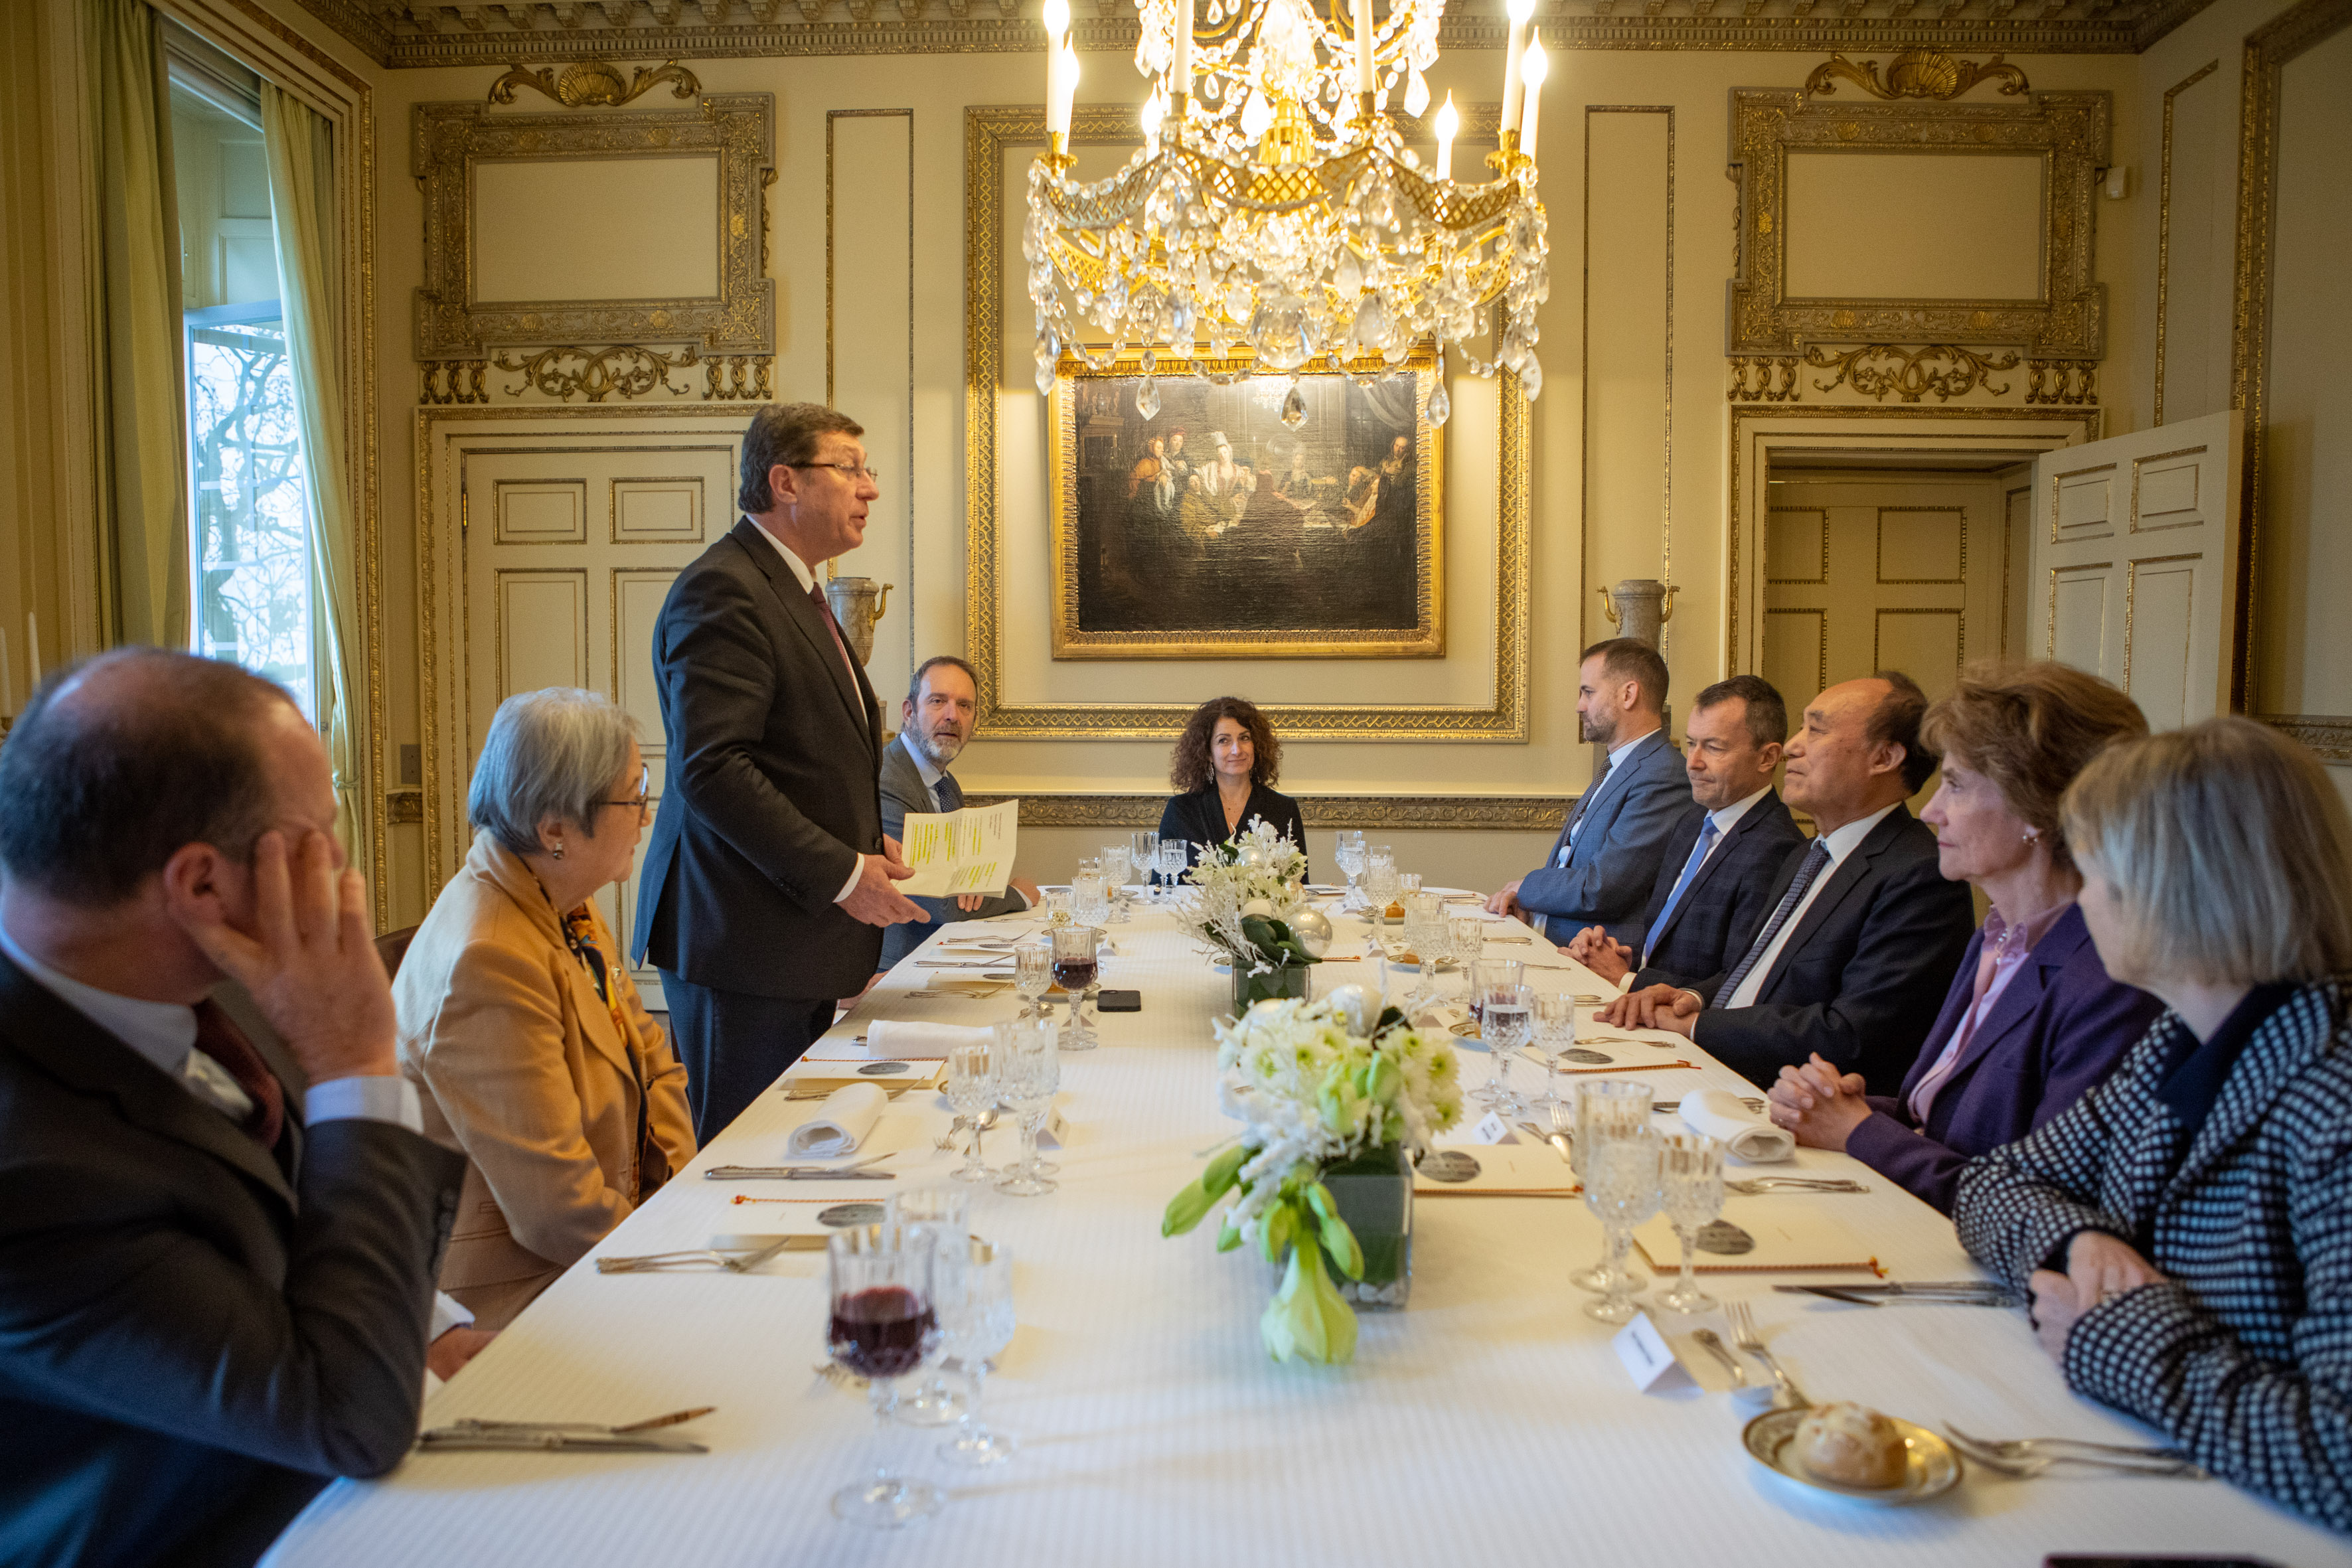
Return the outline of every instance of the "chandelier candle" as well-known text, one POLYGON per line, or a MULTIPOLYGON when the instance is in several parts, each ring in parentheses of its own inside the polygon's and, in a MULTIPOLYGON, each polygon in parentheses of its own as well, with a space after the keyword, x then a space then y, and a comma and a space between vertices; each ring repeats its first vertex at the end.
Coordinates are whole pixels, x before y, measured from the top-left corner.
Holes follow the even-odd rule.
POLYGON ((1177 110, 1176 118, 1181 120, 1192 88, 1192 51, 1194 10, 1193 0, 1177 0, 1171 68, 1170 74, 1170 87, 1177 110))
POLYGON ((1526 85, 1525 99, 1518 141, 1518 150, 1531 161, 1536 155, 1540 88, 1548 74, 1548 57, 1538 39, 1533 42, 1527 53, 1522 68, 1522 75, 1526 85))
POLYGON ((1436 165, 1437 177, 1441 184, 1451 184, 1453 144, 1459 129, 1459 117, 1454 104, 1451 90, 1435 118, 1433 127, 1438 144, 1436 165))
POLYGON ((1513 151, 1516 133, 1519 123, 1523 86, 1523 61, 1535 0, 1508 0, 1508 26, 1504 91, 1499 126, 1501 145, 1506 153, 1513 151))

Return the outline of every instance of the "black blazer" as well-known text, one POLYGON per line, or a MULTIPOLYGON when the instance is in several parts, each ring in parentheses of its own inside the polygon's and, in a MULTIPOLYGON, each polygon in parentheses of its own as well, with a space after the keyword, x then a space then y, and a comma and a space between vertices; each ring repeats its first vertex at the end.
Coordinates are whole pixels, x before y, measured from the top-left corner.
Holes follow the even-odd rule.
POLYGON ((251 1563, 328 1477, 381 1475, 400 1462, 417 1432, 436 1269, 457 1204, 464 1158, 396 1125, 349 1120, 300 1128, 300 1075, 243 997, 218 996, 288 1086, 284 1169, 237 1127, 0 955, 0 1563, 251 1563))
MULTIPOLYGON (((1179 838, 1188 845, 1188 865, 1198 863, 1202 847, 1223 844, 1235 830, 1228 828, 1214 777, 1202 786, 1171 797, 1165 806, 1159 829, 1160 838, 1179 838)), ((1305 852, 1307 846, 1303 819, 1297 800, 1255 782, 1241 822, 1245 829, 1253 818, 1262 817, 1305 852)))
POLYGON ((773 543, 744 518, 674 581, 654 630, 652 654, 667 744, 666 780, 644 868, 635 941, 637 957, 696 984, 793 1000, 855 995, 876 972, 883 931, 846 915, 834 901, 860 855, 882 850, 878 780, 883 743, 880 710, 862 668, 851 675, 825 622, 773 543))
POLYGON ((1643 935, 1634 943, 1643 966, 1679 973, 1711 973, 1728 969, 1746 952, 1776 903, 1778 871, 1790 848, 1806 841, 1776 791, 1769 792, 1741 816, 1701 867, 1664 926, 1659 916, 1698 838, 1707 812, 1695 805, 1671 834, 1640 926, 1643 935))
MULTIPOLYGON (((1939 873, 1934 834, 1898 804, 1830 875, 1748 1008, 1715 1007, 1718 989, 1744 953, 1727 952, 1722 969, 1697 980, 1644 973, 1641 984, 1662 980, 1696 991, 1709 1005, 1696 1019, 1695 1043, 1759 1086, 1770 1086, 1782 1065, 1801 1065, 1816 1051, 1843 1072, 1861 1073, 1872 1093, 1894 1093, 1920 1049, 1975 930, 1973 903, 1967 883, 1946 881, 1939 873)), ((1790 849, 1771 886, 1769 901, 1775 908, 1810 847, 1790 849)))

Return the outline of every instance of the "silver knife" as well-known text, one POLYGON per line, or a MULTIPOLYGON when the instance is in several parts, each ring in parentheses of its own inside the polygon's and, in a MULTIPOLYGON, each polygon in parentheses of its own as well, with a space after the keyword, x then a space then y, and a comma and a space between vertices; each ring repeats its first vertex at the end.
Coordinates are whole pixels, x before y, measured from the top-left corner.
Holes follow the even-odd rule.
POLYGON ((706 1171, 706 1179, 724 1181, 769 1180, 832 1180, 897 1179, 894 1173, 852 1167, 832 1168, 821 1166, 719 1166, 706 1171))
POLYGON ((686 1438, 646 1434, 597 1434, 534 1429, 481 1429, 447 1426, 421 1433, 417 1446, 422 1451, 532 1451, 709 1453, 708 1447, 686 1438))

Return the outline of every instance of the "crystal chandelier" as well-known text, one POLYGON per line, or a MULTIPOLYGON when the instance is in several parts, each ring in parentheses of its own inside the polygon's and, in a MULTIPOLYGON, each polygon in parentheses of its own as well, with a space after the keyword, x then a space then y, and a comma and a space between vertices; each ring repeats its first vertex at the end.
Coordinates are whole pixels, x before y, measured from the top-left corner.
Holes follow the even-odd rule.
POLYGON ((1139 412, 1157 414, 1156 374, 1190 374, 1225 383, 1244 373, 1216 365, 1244 345, 1256 366, 1296 374, 1326 367, 1367 378, 1402 363, 1420 338, 1435 339, 1439 365, 1427 411, 1433 425, 1448 416, 1444 359, 1449 344, 1475 374, 1511 369, 1530 398, 1540 393, 1536 310, 1548 296, 1546 222, 1533 155, 1546 54, 1529 32, 1534 0, 1511 0, 1500 135, 1483 184, 1453 179, 1453 142, 1460 123, 1450 95, 1432 123, 1439 146, 1433 166, 1408 149, 1384 110, 1394 95, 1416 119, 1425 110, 1444 0, 1393 0, 1376 22, 1371 0, 1330 0, 1327 16, 1303 0, 1143 0, 1136 67, 1152 83, 1141 111, 1142 143, 1116 174, 1092 184, 1073 179, 1068 132, 1078 74, 1066 0, 1045 0, 1048 48, 1047 152, 1032 165, 1024 252, 1036 315, 1036 384, 1049 394, 1065 352, 1097 372, 1139 353, 1139 412), (1494 362, 1469 350, 1493 305, 1494 362))

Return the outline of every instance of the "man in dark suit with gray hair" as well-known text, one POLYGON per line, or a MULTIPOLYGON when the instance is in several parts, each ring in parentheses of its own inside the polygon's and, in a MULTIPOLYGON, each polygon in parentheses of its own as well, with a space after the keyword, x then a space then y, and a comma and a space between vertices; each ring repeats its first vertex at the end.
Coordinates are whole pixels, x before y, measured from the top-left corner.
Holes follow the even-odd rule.
POLYGON ((44 684, 0 753, 0 1559, 3 1563, 249 1564, 330 1476, 377 1476, 399 1463, 418 1431, 439 1258, 456 1211, 465 1159, 423 1137, 416 1089, 398 1073, 391 989, 369 934, 365 886, 335 843, 336 795, 325 748, 284 691, 228 664, 144 647, 103 655, 44 684))
POLYGON ((837 998, 858 994, 872 978, 887 925, 928 918, 890 884, 912 875, 882 829, 877 782, 884 742, 880 710, 863 669, 849 653, 814 575, 824 562, 858 547, 877 487, 855 420, 821 404, 799 403, 761 407, 744 436, 739 502, 745 516, 675 580, 655 627, 652 654, 667 749, 664 788, 644 868, 634 955, 659 967, 699 1142, 709 1143, 830 1027, 837 998))

